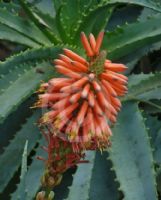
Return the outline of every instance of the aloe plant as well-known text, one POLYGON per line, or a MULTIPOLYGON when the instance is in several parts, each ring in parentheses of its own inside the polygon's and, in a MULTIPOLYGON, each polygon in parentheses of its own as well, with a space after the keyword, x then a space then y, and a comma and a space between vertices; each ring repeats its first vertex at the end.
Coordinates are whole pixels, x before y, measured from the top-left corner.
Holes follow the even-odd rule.
POLYGON ((31 109, 35 101, 36 92, 41 82, 59 76, 54 67, 52 61, 61 53, 63 48, 73 49, 81 55, 84 56, 81 44, 79 43, 80 32, 83 31, 87 34, 91 32, 96 36, 100 30, 105 29, 106 31, 103 43, 103 48, 108 50, 108 57, 114 61, 121 61, 129 67, 127 73, 129 80, 129 91, 127 95, 121 99, 123 105, 117 121, 113 128, 112 146, 102 153, 98 152, 87 152, 87 159, 91 162, 79 165, 75 171, 70 171, 65 174, 63 179, 61 185, 55 188, 55 200, 67 199, 90 200, 100 199, 121 200, 119 199, 132 200, 136 199, 145 200, 156 200, 160 198, 161 192, 161 184, 160 180, 161 172, 161 125, 158 117, 161 110, 160 97, 161 99, 161 75, 160 70, 155 71, 155 64, 153 69, 149 70, 149 74, 143 74, 137 65, 141 58, 149 53, 150 55, 161 48, 161 5, 160 1, 145 0, 140 1, 136 0, 129 1, 125 0, 92 0, 88 1, 84 0, 57 0, 45 1, 48 7, 44 10, 44 1, 29 1, 19 0, 8 3, 0 2, 0 39, 14 43, 19 45, 21 51, 13 54, 0 63, 0 130, 1 143, 0 166, 1 171, 0 184, 0 199, 12 199, 10 200, 23 199, 30 200, 35 198, 36 193, 40 187, 40 178, 43 172, 43 163, 36 159, 35 155, 45 155, 41 147, 45 142, 35 124, 41 115, 37 110, 31 109), (120 25, 118 19, 122 17, 119 13, 122 8, 128 11, 129 7, 138 8, 139 12, 134 18, 133 22, 128 22, 128 14, 124 13, 124 22, 120 25), (114 27, 111 31, 110 26, 114 27))

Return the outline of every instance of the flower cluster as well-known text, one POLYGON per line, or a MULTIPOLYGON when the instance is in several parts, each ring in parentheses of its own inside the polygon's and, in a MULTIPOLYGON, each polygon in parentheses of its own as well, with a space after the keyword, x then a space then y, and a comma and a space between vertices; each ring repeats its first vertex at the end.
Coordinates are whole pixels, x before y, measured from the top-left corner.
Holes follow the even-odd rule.
POLYGON ((121 64, 113 63, 110 60, 106 59, 106 51, 100 49, 103 40, 104 32, 100 32, 96 39, 91 33, 88 39, 82 31, 81 36, 81 40, 87 56, 87 60, 69 49, 64 49, 64 54, 60 54, 58 59, 54 60, 55 67, 58 72, 64 76, 58 78, 54 78, 45 83, 42 84, 40 90, 43 93, 39 95, 39 99, 36 105, 38 107, 47 108, 48 112, 45 113, 40 120, 40 125, 47 126, 50 131, 49 136, 50 134, 48 152, 49 157, 48 161, 50 172, 53 171, 52 177, 54 176, 54 182, 53 186, 59 182, 60 178, 55 176, 59 175, 71 166, 77 164, 83 156, 82 151, 87 150, 103 149, 110 145, 109 139, 112 134, 110 127, 111 124, 115 123, 118 112, 121 107, 121 103, 118 97, 126 94, 127 90, 127 77, 122 74, 123 71, 127 69, 125 65, 121 64), (61 165, 57 164, 61 159, 61 165), (55 155, 55 157, 50 157, 50 155, 55 155))

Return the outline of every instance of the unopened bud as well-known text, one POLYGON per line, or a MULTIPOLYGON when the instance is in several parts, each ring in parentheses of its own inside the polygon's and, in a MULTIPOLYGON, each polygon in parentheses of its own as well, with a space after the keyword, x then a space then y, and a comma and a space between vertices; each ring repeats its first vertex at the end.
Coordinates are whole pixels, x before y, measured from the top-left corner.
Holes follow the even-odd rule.
POLYGON ((45 200, 45 192, 43 191, 39 192, 38 193, 36 197, 36 200, 45 200))
POLYGON ((48 199, 46 200, 53 200, 54 198, 54 192, 52 190, 48 196, 48 199))
POLYGON ((55 184, 55 185, 59 185, 61 181, 63 176, 61 175, 59 175, 55 184))
POLYGON ((44 175, 41 177, 41 182, 42 186, 46 186, 46 179, 44 175))
POLYGON ((51 175, 48 179, 47 183, 49 187, 54 187, 55 183, 55 181, 53 177, 51 175))

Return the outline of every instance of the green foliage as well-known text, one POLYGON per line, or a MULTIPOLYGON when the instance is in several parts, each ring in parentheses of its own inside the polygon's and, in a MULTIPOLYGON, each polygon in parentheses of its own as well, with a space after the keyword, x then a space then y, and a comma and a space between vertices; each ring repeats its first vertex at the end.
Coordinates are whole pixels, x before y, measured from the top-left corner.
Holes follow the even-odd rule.
MULTIPOLYGON (((19 183, 16 190, 11 196, 11 198, 12 200, 21 199, 29 200, 33 199, 40 186, 40 178, 43 172, 44 164, 43 162, 37 160, 35 156, 34 156, 32 160, 32 164, 29 167, 25 175, 23 182, 21 181, 20 185, 19 183)), ((40 145, 35 149, 37 150, 36 154, 39 155, 46 157, 44 150, 41 147, 42 144, 44 144, 44 139, 42 138, 38 141, 41 145, 40 145)))
POLYGON ((141 76, 143 77, 139 80, 135 81, 135 84, 130 86, 130 82, 129 85, 129 91, 124 100, 129 100, 137 98, 145 100, 154 99, 159 99, 161 98, 161 94, 159 93, 161 85, 161 73, 155 73, 157 74, 145 75, 141 76), (137 82, 138 81, 138 84, 137 82))
POLYGON ((160 41, 161 37, 161 29, 158 25, 161 21, 161 15, 152 19, 147 20, 143 22, 141 21, 132 24, 128 24, 121 27, 117 27, 113 32, 108 32, 106 33, 103 45, 104 49, 108 45, 108 49, 109 57, 113 59, 117 59, 130 53, 133 51, 142 47, 145 45, 159 41, 160 41))
MULTIPOLYGON (((29 200, 34 199, 36 193, 39 189, 40 183, 40 177, 43 171, 44 163, 35 159, 35 155, 40 155, 45 157, 45 153, 40 147, 46 142, 42 139, 38 129, 34 124, 38 119, 40 115, 35 109, 30 117, 25 122, 25 115, 21 121, 19 118, 18 123, 22 121, 19 130, 12 128, 9 121, 14 112, 21 111, 20 107, 37 89, 41 82, 58 75, 54 69, 52 62, 64 48, 68 48, 73 49, 83 56, 84 53, 80 44, 80 32, 83 31, 88 34, 91 32, 96 36, 100 30, 105 29, 106 30, 102 48, 108 50, 108 58, 114 60, 120 60, 128 66, 129 86, 129 93, 122 99, 123 107, 116 124, 113 129, 112 147, 105 152, 87 152, 87 158, 89 163, 80 164, 74 174, 63 179, 63 183, 68 181, 68 189, 65 199, 70 200, 94 200, 99 199, 122 200, 120 199, 131 200, 137 199, 142 200, 157 200, 161 192, 160 188, 161 166, 161 129, 160 120, 158 117, 161 111, 161 72, 156 72, 156 68, 149 69, 148 74, 143 74, 139 64, 142 60, 143 56, 149 59, 148 52, 153 57, 154 51, 160 52, 161 44, 161 5, 160 1, 144 0, 134 0, 130 1, 126 0, 60 0, 47 1, 51 12, 47 12, 48 9, 43 9, 44 1, 27 1, 19 0, 8 3, 0 2, 0 40, 6 40, 15 44, 20 44, 21 51, 16 54, 14 52, 4 61, 0 63, 0 121, 1 125, 0 136, 6 131, 6 137, 10 138, 0 157, 1 174, 0 181, 0 199, 10 199, 14 200, 19 199, 29 200), (119 13, 119 9, 123 6, 128 9, 127 4, 131 6, 135 5, 143 9, 139 16, 130 24, 127 23, 122 25, 116 24, 117 20, 114 23, 112 16, 119 13), (112 31, 108 31, 110 23, 118 25, 112 31), (15 177, 19 176, 19 180, 14 181, 15 177), (8 136, 9 131, 12 134, 8 136), (12 184, 13 188, 9 188, 12 184), (70 178, 70 185, 68 180, 70 178)), ((63 200, 64 196, 60 197, 55 200, 63 200)), ((122 15, 116 15, 121 19, 122 15)), ((60 185, 57 192, 62 193, 59 189, 60 185)))
POLYGON ((29 38, 33 41, 41 45, 45 45, 50 44, 49 40, 42 33, 33 23, 28 20, 26 20, 22 18, 21 17, 11 13, 12 12, 8 12, 8 10, 4 9, 0 9, 0 23, 4 24, 5 25, 11 29, 16 31, 16 32, 20 33, 28 38, 29 38))
POLYGON ((148 137, 148 134, 144 122, 144 120, 140 112, 136 103, 129 101, 123 105, 123 108, 118 118, 118 122, 113 129, 113 136, 112 140, 113 148, 111 148, 109 152, 110 154, 110 158, 113 163, 113 168, 116 173, 117 179, 120 183, 120 189, 124 194, 124 199, 128 200, 129 199, 152 199, 157 200, 157 196, 156 192, 155 183, 154 171, 152 153, 148 137), (135 191, 132 189, 135 188, 135 191))
POLYGON ((11 140, 9 145, 5 148, 4 152, 0 157, 0 163, 3 163, 3 165, 1 165, 1 173, 2 171, 0 182, 0 192, 2 192, 5 187, 18 169, 18 168, 21 164, 21 159, 24 147, 26 140, 28 140, 28 154, 29 154, 36 144, 36 143, 40 137, 39 132, 37 128, 33 123, 38 120, 38 113, 36 112, 32 117, 28 119, 26 123, 22 125, 22 128, 16 133, 15 137, 11 140), (6 171, 6 167, 7 165, 7 169, 6 171))
POLYGON ((78 199, 83 200, 87 200, 89 199, 90 183, 92 176, 92 174, 94 166, 94 161, 96 152, 95 152, 89 151, 91 152, 87 152, 86 158, 90 161, 89 162, 87 165, 83 165, 79 166, 79 167, 76 173, 73 178, 73 183, 69 190, 69 194, 67 200, 72 200, 80 198, 78 199))

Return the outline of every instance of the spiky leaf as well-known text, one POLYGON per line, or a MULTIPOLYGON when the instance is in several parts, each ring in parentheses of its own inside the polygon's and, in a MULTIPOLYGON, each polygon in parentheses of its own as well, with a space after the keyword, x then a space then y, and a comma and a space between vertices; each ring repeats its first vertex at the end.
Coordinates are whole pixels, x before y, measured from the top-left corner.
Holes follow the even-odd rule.
POLYGON ((20 17, 9 12, 5 9, 1 9, 0 7, 0 23, 1 23, 9 27, 15 31, 16 31, 26 37, 29 38, 35 42, 42 45, 52 44, 50 42, 44 35, 34 24, 27 20, 20 17))
POLYGON ((108 0, 108 3, 111 4, 122 3, 120 4, 125 3, 137 5, 140 5, 141 6, 150 8, 155 10, 161 12, 161 2, 157 0, 156 1, 152 0, 129 0, 131 1, 127 0, 108 0))
POLYGON ((5 187, 18 169, 21 163, 21 159, 24 147, 24 145, 27 139, 29 141, 28 146, 28 155, 34 147, 37 141, 40 137, 39 131, 35 124, 33 125, 38 119, 39 114, 36 112, 32 117, 27 120, 27 121, 17 133, 15 137, 11 140, 9 145, 6 148, 4 152, 0 157, 1 174, 0 183, 0 192, 2 192, 3 191, 5 187), (7 165, 7 169, 6 171, 6 167, 7 165))
MULTIPOLYGON (((16 191, 11 195, 11 200, 19 200, 23 198, 21 197, 25 197, 23 199, 25 198, 25 200, 30 200, 34 198, 36 194, 40 187, 40 178, 43 173, 44 164, 43 161, 41 161, 37 160, 35 156, 33 157, 32 163, 29 167, 27 172, 24 178, 24 188, 21 181, 17 186, 17 187, 16 191)), ((45 151, 40 147, 45 144, 44 138, 43 138, 39 141, 40 145, 37 148, 36 155, 39 156, 44 156, 45 158, 46 154, 45 151)))
POLYGON ((95 152, 89 151, 87 154, 86 159, 89 160, 89 163, 85 164, 81 164, 78 168, 76 174, 74 174, 73 179, 73 183, 71 187, 70 186, 69 194, 67 200, 73 200, 77 199, 82 200, 87 200, 89 199, 90 183, 92 176, 94 166, 95 152))
POLYGON ((148 20, 141 22, 137 22, 132 24, 124 25, 115 29, 114 31, 106 33, 103 42, 103 47, 101 48, 107 48, 108 50, 108 54, 111 59, 117 59, 126 55, 134 51, 135 50, 140 48, 144 46, 161 40, 161 27, 157 25, 161 23, 161 15, 158 16, 148 20))
POLYGON ((142 115, 141 114, 136 103, 132 102, 128 102, 123 105, 123 108, 119 116, 118 121, 113 130, 112 147, 110 150, 110 158, 114 166, 114 169, 116 173, 117 179, 120 183, 120 190, 122 190, 124 194, 124 199, 127 200, 137 199, 141 199, 152 200, 150 199, 158 200, 156 192, 155 183, 153 163, 152 154, 149 141, 148 136, 142 115))
POLYGON ((137 83, 136 81, 135 84, 133 86, 129 87, 129 91, 124 100, 128 100, 137 98, 145 100, 154 99, 159 99, 161 98, 160 94, 161 88, 161 73, 155 73, 157 74, 149 75, 151 76, 147 75, 143 76, 148 78, 144 79, 140 79, 142 80, 137 83))

